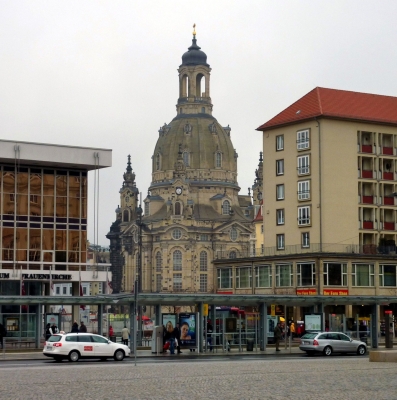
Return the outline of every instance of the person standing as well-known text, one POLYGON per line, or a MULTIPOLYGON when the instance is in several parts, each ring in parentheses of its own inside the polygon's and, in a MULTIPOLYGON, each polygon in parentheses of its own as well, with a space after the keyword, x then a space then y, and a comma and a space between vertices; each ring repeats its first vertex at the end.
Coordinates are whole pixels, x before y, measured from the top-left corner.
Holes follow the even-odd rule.
POLYGON ((207 342, 210 347, 210 351, 212 351, 213 350, 212 345, 212 340, 213 326, 210 319, 209 321, 208 319, 207 324, 207 342))
POLYGON ((292 321, 290 325, 290 331, 292 340, 293 339, 295 335, 295 328, 294 321, 292 321))
POLYGON ((58 329, 55 323, 54 322, 50 329, 51 336, 52 335, 53 335, 57 333, 58 333, 58 329))
POLYGON ((122 340, 123 344, 127 346, 128 346, 128 344, 130 332, 126 326, 123 326, 125 327, 121 330, 122 340))
POLYGON ((79 331, 79 327, 77 321, 74 321, 73 325, 72 326, 71 333, 78 333, 79 331))
POLYGON ((0 323, 0 342, 2 350, 4 348, 4 344, 3 340, 6 335, 7 335, 7 331, 3 324, 0 323))
POLYGON ((79 330, 80 333, 87 333, 87 328, 82 320, 81 323, 79 330))
POLYGON ((175 342, 176 344, 177 353, 180 354, 182 353, 180 349, 180 337, 181 333, 179 325, 179 323, 177 323, 175 328, 174 329, 175 342))
POLYGON ((275 328, 274 330, 274 334, 276 349, 276 351, 280 351, 279 346, 282 335, 282 330, 280 322, 279 322, 275 328))
POLYGON ((112 326, 110 324, 109 329, 109 339, 114 336, 114 330, 112 326))
POLYGON ((45 339, 47 342, 50 337, 51 335, 51 327, 50 323, 47 323, 45 331, 45 339))
POLYGON ((166 328, 164 338, 164 342, 166 343, 168 342, 170 346, 169 348, 171 354, 174 354, 175 340, 175 338, 174 329, 172 324, 169 320, 166 325, 166 328))

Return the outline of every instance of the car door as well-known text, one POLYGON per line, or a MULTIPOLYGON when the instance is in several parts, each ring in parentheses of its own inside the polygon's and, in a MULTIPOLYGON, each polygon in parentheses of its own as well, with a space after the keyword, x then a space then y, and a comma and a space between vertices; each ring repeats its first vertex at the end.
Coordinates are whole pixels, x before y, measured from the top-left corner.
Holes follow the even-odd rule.
POLYGON ((78 345, 79 351, 82 357, 93 357, 94 355, 94 344, 92 340, 92 335, 86 334, 79 334, 78 337, 78 345))
POLYGON ((327 337, 334 352, 340 352, 341 350, 341 342, 339 338, 339 334, 337 333, 329 333, 328 332, 327 337))
POLYGON ((356 349, 355 349, 354 345, 352 345, 350 338, 346 335, 342 333, 339 334, 340 342, 340 347, 342 352, 355 352, 356 349))
POLYGON ((113 356, 112 345, 110 344, 108 339, 98 335, 92 335, 92 338, 94 346, 94 350, 95 356, 109 356, 107 357, 113 356))

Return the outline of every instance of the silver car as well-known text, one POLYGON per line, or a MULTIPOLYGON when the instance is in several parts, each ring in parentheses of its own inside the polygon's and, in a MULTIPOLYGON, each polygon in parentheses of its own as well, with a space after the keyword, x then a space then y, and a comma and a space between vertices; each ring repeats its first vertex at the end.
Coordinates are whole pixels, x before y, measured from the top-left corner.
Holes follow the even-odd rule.
POLYGON ((337 332, 313 332, 311 333, 307 333, 301 337, 300 350, 305 351, 308 355, 312 355, 318 352, 320 352, 329 357, 333 352, 338 353, 355 353, 359 355, 366 355, 367 347, 365 343, 361 341, 352 339, 343 333, 337 332))

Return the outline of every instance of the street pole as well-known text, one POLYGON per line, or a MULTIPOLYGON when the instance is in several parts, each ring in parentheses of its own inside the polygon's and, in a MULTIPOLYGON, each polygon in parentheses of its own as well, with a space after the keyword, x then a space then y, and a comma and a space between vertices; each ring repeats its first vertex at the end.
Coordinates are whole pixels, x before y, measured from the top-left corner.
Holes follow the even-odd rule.
POLYGON ((134 357, 135 365, 136 367, 137 359, 137 345, 138 331, 137 327, 138 309, 138 279, 136 279, 134 283, 134 323, 134 330, 133 334, 134 346, 133 345, 134 353, 134 357))
MULTIPOLYGON (((137 279, 137 292, 136 290, 137 296, 142 290, 142 215, 143 211, 140 204, 137 210, 138 218, 139 229, 138 244, 138 263, 137 270, 138 274, 137 279)), ((138 316, 138 329, 137 331, 139 339, 142 345, 142 306, 137 306, 138 316)), ((138 298, 137 303, 138 305, 138 298)), ((141 204, 141 199, 140 202, 141 204)))

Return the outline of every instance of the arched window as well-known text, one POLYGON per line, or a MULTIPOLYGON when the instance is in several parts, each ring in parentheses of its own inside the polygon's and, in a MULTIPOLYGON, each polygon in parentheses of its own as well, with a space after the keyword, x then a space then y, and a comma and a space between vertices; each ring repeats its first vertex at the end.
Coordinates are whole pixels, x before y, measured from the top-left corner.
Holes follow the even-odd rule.
POLYGON ((221 168, 222 166, 222 154, 219 152, 217 152, 215 156, 216 156, 215 165, 216 168, 221 168))
POLYGON ((229 258, 232 259, 236 259, 237 257, 236 251, 231 251, 229 254, 229 258))
POLYGON ((174 215, 181 215, 181 203, 179 202, 175 202, 174 209, 174 215))
POLYGON ((230 238, 232 241, 236 241, 238 236, 238 232, 236 228, 233 227, 230 232, 230 238))
POLYGON ((201 110, 202 113, 205 113, 205 107, 202 107, 201 110))
POLYGON ((161 157, 159 153, 156 155, 155 162, 155 168, 157 171, 160 170, 161 166, 161 157))
POLYGON ((189 166, 190 164, 189 156, 189 152, 188 151, 184 151, 183 154, 183 161, 185 166, 189 166))
POLYGON ((156 260, 156 272, 161 272, 162 270, 162 256, 160 251, 159 250, 156 254, 155 258, 156 260))
POLYGON ((225 215, 229 215, 230 213, 230 202, 227 200, 226 199, 223 203, 222 210, 222 214, 225 215))
POLYGON ((173 253, 173 270, 176 271, 182 271, 182 254, 180 250, 175 250, 173 253))
POLYGON ((124 210, 123 213, 123 221, 125 222, 129 222, 129 212, 128 210, 124 210))
POLYGON ((146 202, 144 206, 144 212, 145 216, 149 216, 149 212, 150 208, 149 210, 149 204, 151 203, 147 202, 146 202))
POLYGON ((207 271, 208 259, 207 252, 205 251, 201 251, 200 254, 200 271, 207 271))
POLYGON ((189 95, 189 79, 187 75, 184 75, 181 80, 180 95, 180 97, 188 97, 189 95))

